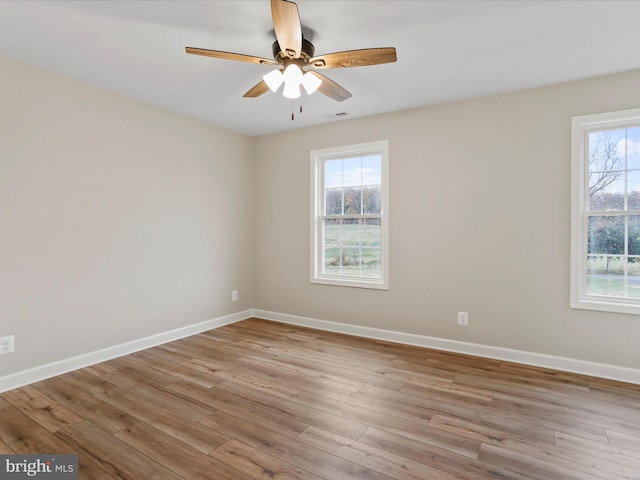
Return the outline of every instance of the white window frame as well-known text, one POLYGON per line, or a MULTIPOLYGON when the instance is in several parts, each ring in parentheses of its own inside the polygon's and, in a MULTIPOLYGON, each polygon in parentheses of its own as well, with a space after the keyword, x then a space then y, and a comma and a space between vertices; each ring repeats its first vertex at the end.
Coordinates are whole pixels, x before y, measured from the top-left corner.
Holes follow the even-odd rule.
POLYGON ((374 142, 316 150, 310 151, 311 169, 310 181, 311 205, 311 228, 310 232, 311 244, 310 248, 311 252, 310 282, 316 284, 389 290, 389 169, 388 165, 389 161, 388 140, 374 142), (342 275, 322 273, 323 260, 322 237, 322 225, 324 214, 324 162, 328 160, 353 156, 377 153, 381 155, 381 214, 373 216, 381 219, 381 278, 365 277, 357 277, 342 275))
MULTIPOLYGON (((600 296, 587 293, 587 257, 588 223, 589 214, 588 207, 589 191, 588 187, 589 177, 589 133, 597 131, 640 126, 640 108, 572 117, 572 151, 571 188, 572 192, 571 209, 572 220, 571 227, 571 261, 570 308, 632 314, 640 314, 640 299, 622 297, 600 296)), ((625 211, 625 215, 639 215, 640 211, 625 211)))

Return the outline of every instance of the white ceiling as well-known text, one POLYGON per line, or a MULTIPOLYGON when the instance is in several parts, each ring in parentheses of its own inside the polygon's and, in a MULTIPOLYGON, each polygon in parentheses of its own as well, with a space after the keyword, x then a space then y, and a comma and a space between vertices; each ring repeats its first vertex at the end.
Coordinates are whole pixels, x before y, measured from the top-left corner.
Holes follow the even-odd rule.
POLYGON ((318 93, 293 101, 271 92, 252 99, 242 97, 271 67, 189 55, 183 50, 189 46, 234 52, 270 58, 274 37, 268 0, 238 1, 76 1, 5 1, 0 1, 0 55, 40 67, 124 95, 248 135, 259 135, 352 118, 481 96, 640 68, 640 27, 640 1, 506 1, 297 0, 304 36, 316 45, 316 54, 371 47, 397 47, 398 62, 392 64, 322 71, 354 95, 340 104, 318 93), (304 112, 291 121, 291 112, 302 104, 304 112))

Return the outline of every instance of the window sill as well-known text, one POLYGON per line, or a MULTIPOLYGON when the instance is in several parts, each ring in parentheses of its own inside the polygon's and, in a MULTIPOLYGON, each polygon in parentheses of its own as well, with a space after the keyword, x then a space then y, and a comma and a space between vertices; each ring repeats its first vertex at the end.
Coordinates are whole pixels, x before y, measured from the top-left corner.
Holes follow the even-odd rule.
POLYGON ((640 303, 633 303, 619 302, 612 299, 607 299, 602 297, 596 298, 585 298, 572 300, 570 306, 572 309, 576 309, 600 311, 612 313, 619 313, 636 315, 640 315, 640 303))
POLYGON ((317 277, 311 279, 309 283, 316 284, 345 287, 362 288, 367 289, 384 290, 388 291, 389 289, 388 285, 378 281, 370 281, 359 279, 358 280, 352 279, 344 279, 332 277, 317 277))

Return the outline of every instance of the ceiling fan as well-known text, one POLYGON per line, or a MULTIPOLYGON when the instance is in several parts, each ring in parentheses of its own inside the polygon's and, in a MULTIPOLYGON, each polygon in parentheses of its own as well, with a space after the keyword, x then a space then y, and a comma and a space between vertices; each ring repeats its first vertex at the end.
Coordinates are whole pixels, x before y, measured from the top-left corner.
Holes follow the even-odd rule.
POLYGON ((263 77, 261 81, 244 94, 244 97, 257 97, 271 90, 275 92, 284 83, 283 95, 288 98, 298 98, 301 94, 301 85, 309 95, 317 91, 339 102, 351 98, 351 93, 329 78, 315 71, 315 69, 343 68, 374 65, 396 62, 396 49, 392 47, 351 50, 315 56, 315 46, 303 37, 301 24, 296 3, 285 0, 271 0, 271 12, 276 40, 272 46, 274 60, 254 56, 200 48, 186 47, 186 53, 223 59, 254 63, 277 67, 263 77))

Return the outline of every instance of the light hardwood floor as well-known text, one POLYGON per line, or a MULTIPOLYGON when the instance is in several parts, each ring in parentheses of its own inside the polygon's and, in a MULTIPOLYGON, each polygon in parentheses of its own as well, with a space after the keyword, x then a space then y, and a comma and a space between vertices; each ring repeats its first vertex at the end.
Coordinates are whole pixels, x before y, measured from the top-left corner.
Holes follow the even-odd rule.
POLYGON ((640 479, 640 386, 460 355, 357 338, 251 319, 0 394, 0 453, 78 453, 81 479, 238 479, 314 480, 385 479, 585 479, 640 479))

